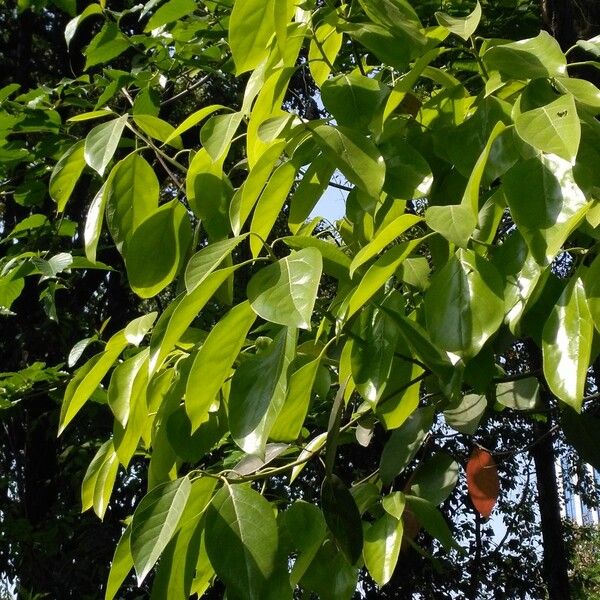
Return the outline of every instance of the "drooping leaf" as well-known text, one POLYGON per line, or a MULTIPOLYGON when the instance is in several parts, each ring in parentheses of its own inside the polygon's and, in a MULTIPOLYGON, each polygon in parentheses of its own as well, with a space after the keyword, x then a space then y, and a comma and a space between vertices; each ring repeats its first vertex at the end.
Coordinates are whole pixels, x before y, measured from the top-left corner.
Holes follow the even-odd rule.
POLYGON ((213 567, 233 596, 253 600, 263 600, 266 583, 275 570, 278 540, 276 523, 273 511, 269 503, 259 493, 244 485, 226 485, 217 492, 208 509, 206 517, 206 548, 213 567))
POLYGON ((467 17, 453 17, 443 12, 439 11, 435 13, 436 19, 440 25, 459 37, 466 41, 474 34, 478 26, 482 16, 482 9, 478 0, 475 8, 467 17))
POLYGON ((594 329, 592 317, 588 306, 582 281, 577 277, 573 277, 561 295, 544 326, 542 345, 544 375, 551 390, 558 398, 579 412, 583 401, 588 367, 590 362, 594 329))
POLYGON ((248 302, 244 302, 231 309, 212 329, 194 360, 187 381, 185 405, 186 411, 191 420, 192 432, 203 422, 208 418, 208 412, 226 378, 228 377, 232 366, 244 343, 246 336, 256 317, 248 302))
POLYGON ((454 489, 458 480, 460 466, 450 455, 440 452, 435 454, 425 462, 420 464, 411 479, 411 486, 410 490, 413 495, 426 499, 434 505, 438 506, 444 502, 454 489))
POLYGON ((444 414, 447 424, 456 430, 462 433, 473 435, 476 431, 487 407, 487 401, 485 395, 475 394, 466 394, 457 402, 452 403, 444 412, 444 414))
POLYGON ((380 587, 389 582, 395 570, 401 548, 403 529, 402 521, 392 516, 386 513, 366 529, 364 541, 363 555, 366 566, 370 574, 380 587))
POLYGON ((104 600, 113 600, 122 584, 134 565, 130 547, 131 525, 127 525, 116 547, 114 555, 112 560, 105 593, 104 600))
POLYGON ((295 330, 283 328, 263 352, 247 359, 237 368, 231 383, 229 402, 229 425, 233 439, 245 453, 262 455, 271 430, 284 404, 288 380, 288 369, 294 355, 296 338, 295 330))
POLYGON ((70 197, 85 166, 84 151, 84 142, 80 141, 73 145, 60 159, 54 168, 50 178, 49 191, 51 197, 57 205, 57 212, 61 213, 63 212, 70 197))
POLYGON ((189 477, 184 477, 155 487, 143 498, 134 513, 131 528, 131 550, 139 585, 144 580, 175 533, 181 517, 184 511, 191 489, 191 483, 189 477))

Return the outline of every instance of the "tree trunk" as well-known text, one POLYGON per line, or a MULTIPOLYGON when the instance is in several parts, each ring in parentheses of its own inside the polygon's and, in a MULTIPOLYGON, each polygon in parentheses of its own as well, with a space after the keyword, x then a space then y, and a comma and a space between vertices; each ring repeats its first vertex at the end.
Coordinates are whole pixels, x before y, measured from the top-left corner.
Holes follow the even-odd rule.
POLYGON ((550 600, 567 600, 571 598, 569 586, 568 571, 568 564, 564 540, 564 535, 560 512, 560 502, 555 469, 555 455, 550 431, 551 422, 544 423, 536 422, 534 426, 535 438, 540 440, 532 449, 536 472, 536 479, 543 545, 543 572, 550 600))

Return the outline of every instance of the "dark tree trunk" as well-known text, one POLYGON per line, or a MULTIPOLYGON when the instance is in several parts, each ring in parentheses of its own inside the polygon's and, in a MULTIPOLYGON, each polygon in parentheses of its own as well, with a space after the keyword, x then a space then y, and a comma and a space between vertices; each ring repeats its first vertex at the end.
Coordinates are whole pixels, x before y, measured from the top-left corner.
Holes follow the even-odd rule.
POLYGON ((555 455, 550 431, 551 425, 549 421, 545 423, 536 422, 534 426, 535 437, 540 440, 532 450, 536 472, 536 478, 543 545, 543 572, 549 595, 549 600, 567 600, 571 598, 569 586, 568 567, 560 509, 560 502, 555 469, 555 455))

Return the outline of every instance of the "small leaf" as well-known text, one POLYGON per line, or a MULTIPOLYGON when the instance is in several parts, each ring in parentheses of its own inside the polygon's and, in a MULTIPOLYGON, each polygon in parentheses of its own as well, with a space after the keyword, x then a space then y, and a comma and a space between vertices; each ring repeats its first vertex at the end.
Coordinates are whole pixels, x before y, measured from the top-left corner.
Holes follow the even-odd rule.
POLYGON ((501 404, 509 408, 516 410, 529 410, 535 408, 539 401, 539 383, 536 377, 531 377, 510 382, 500 383, 496 385, 496 400, 501 404))
POLYGON ((473 451, 466 467, 467 481, 469 496, 475 508, 481 516, 488 519, 497 501, 499 490, 499 482, 497 470, 495 462, 491 454, 477 446, 473 451))
POLYGON ((453 491, 457 483, 460 469, 459 464, 450 456, 440 451, 419 465, 411 479, 411 486, 410 490, 413 495, 426 499, 434 505, 438 506, 444 502, 453 491))
POLYGON ((102 176, 108 164, 112 158, 117 148, 124 128, 127 121, 127 114, 115 119, 94 127, 86 137, 84 147, 84 156, 87 164, 102 176))
POLYGON ((189 496, 191 488, 189 477, 184 477, 158 486, 153 489, 142 499, 133 516, 131 534, 131 551, 139 585, 144 580, 175 533, 189 496))
POLYGON ((477 1, 475 9, 466 17, 453 17, 443 12, 439 11, 435 12, 435 16, 438 23, 452 33, 466 41, 474 34, 478 26, 482 16, 482 10, 479 1, 477 1))
POLYGON ((204 147, 214 162, 220 160, 229 150, 233 137, 242 121, 243 116, 241 112, 235 112, 211 117, 202 128, 200 136, 201 142, 204 147))
POLYGON ((54 168, 50 178, 49 191, 51 197, 57 205, 57 211, 62 214, 79 178, 85 166, 84 151, 84 142, 80 141, 73 145, 60 159, 54 168))
POLYGON ((476 431, 487 407, 487 401, 485 395, 473 394, 467 394, 457 403, 452 405, 444 411, 445 420, 450 427, 464 434, 473 435, 476 431))

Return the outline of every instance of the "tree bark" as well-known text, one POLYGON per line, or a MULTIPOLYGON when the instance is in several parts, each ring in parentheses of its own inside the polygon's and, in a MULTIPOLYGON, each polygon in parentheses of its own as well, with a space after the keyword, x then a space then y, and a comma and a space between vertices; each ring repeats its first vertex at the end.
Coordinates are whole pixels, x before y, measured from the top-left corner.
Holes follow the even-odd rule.
POLYGON ((569 600, 571 596, 569 587, 568 566, 560 508, 560 502, 555 469, 555 455, 550 430, 552 424, 548 421, 544 423, 536 422, 534 426, 535 437, 540 440, 532 449, 536 472, 536 479, 543 545, 543 572, 549 595, 549 600, 569 600))

